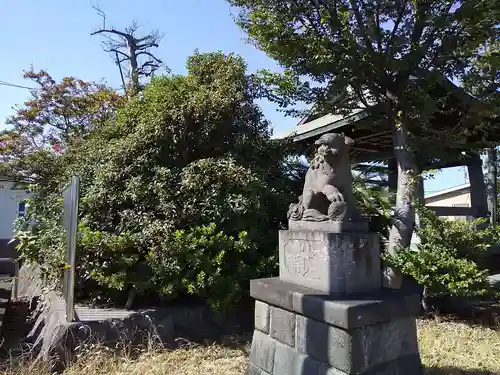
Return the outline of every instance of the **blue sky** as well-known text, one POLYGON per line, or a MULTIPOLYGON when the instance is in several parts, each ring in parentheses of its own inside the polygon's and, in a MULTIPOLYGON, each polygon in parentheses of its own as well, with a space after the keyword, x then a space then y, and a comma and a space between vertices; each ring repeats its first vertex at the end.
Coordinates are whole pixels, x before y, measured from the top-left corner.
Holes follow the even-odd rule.
MULTIPOLYGON (((120 87, 120 77, 116 66, 108 54, 102 51, 99 37, 90 35, 91 31, 100 26, 102 21, 91 6, 90 0, 69 1, 65 0, 13 0, 0 2, 0 33, 3 37, 3 56, 0 73, 0 80, 21 85, 30 84, 22 78, 23 70, 28 70, 32 64, 35 69, 46 69, 56 80, 66 76, 74 76, 87 81, 104 81, 115 87, 120 87)), ((245 36, 234 23, 227 3, 223 0, 145 0, 141 2, 126 0, 100 0, 99 5, 107 14, 107 25, 122 29, 136 19, 146 32, 156 28, 165 35, 156 54, 175 73, 184 73, 186 59, 197 48, 204 52, 219 50, 237 53, 246 59, 250 72, 261 68, 278 69, 277 65, 264 54, 245 42, 245 36)), ((28 99, 30 93, 24 89, 0 86, 0 128, 4 127, 4 119, 13 113, 12 107, 28 99)), ((436 178, 425 183, 426 191, 434 191, 465 183, 463 172, 455 169, 441 171, 436 178)), ((286 118, 270 103, 263 103, 263 110, 277 133, 295 126, 297 119, 286 118)))

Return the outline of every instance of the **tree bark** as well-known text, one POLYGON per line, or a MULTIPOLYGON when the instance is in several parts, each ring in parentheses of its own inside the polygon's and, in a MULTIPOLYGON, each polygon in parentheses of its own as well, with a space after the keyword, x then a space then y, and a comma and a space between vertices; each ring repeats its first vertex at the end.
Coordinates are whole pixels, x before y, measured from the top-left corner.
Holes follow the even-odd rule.
POLYGON ((129 291, 127 300, 125 305, 125 309, 127 310, 131 309, 136 296, 136 292, 134 288, 132 287, 129 291))
POLYGON ((129 74, 130 74, 131 85, 132 95, 134 96, 138 93, 140 89, 139 84, 138 63, 137 56, 137 52, 135 46, 135 40, 130 40, 132 41, 128 41, 128 53, 130 57, 129 62, 130 66, 129 70, 130 70, 129 74))
POLYGON ((491 148, 487 150, 487 169, 486 186, 486 190, 488 209, 490 217, 490 222, 492 225, 496 225, 497 219, 496 220, 497 202, 497 159, 496 148, 491 148))
MULTIPOLYGON (((393 143, 398 172, 398 181, 396 197, 396 203, 393 226, 390 231, 388 250, 389 255, 395 254, 396 250, 400 248, 409 248, 414 227, 415 217, 415 212, 413 202, 417 180, 417 166, 414 152, 409 147, 409 131, 403 119, 400 123, 394 122, 392 127, 393 135, 393 143)), ((384 286, 395 289, 401 289, 403 282, 403 277, 397 270, 386 268, 384 271, 384 286)))
POLYGON ((415 192, 415 200, 418 204, 420 206, 424 206, 425 204, 425 193, 424 180, 422 176, 423 171, 422 168, 418 168, 416 179, 415 192))
POLYGON ((393 158, 392 158, 388 160, 388 174, 389 196, 389 202, 391 206, 395 206, 396 200, 396 196, 398 181, 398 172, 397 161, 393 158))

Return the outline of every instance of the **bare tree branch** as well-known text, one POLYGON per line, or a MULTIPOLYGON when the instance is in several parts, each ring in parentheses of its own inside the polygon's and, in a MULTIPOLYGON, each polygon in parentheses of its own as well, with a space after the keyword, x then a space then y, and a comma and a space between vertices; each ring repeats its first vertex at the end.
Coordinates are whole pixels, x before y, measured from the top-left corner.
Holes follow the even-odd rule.
POLYGON ((160 64, 150 61, 146 61, 148 62, 143 63, 139 69, 142 69, 146 67, 153 67, 157 68, 161 65, 160 64))
MULTIPOLYGON (((417 7, 417 17, 411 39, 412 41, 412 47, 407 57, 411 64, 410 65, 407 70, 411 70, 415 69, 434 42, 437 36, 437 29, 431 30, 423 42, 421 42, 426 22, 428 19, 427 13, 430 5, 426 3, 417 7)), ((441 20, 448 16, 449 13, 455 2, 450 1, 440 16, 441 20)))
POLYGON ((141 43, 148 40, 152 41, 150 40, 157 38, 152 34, 141 38, 136 39, 137 43, 141 43))
POLYGON ((162 60, 159 59, 149 52, 147 51, 141 51, 137 53, 136 56, 146 55, 152 59, 153 60, 160 64, 162 64, 162 60))
POLYGON ((118 60, 117 63, 121 64, 129 60, 128 57, 129 56, 125 57, 121 59, 118 60))
POLYGON ((114 29, 100 29, 96 31, 91 33, 91 36, 98 35, 96 34, 110 33, 118 35, 128 40, 129 39, 133 38, 132 35, 128 34, 129 33, 119 31, 114 29))
POLYGON ((382 36, 382 28, 380 20, 380 2, 376 2, 376 8, 374 18, 375 25, 377 36, 377 44, 378 52, 382 54, 383 53, 382 36))
POLYGON ((140 78, 152 76, 156 70, 160 68, 163 62, 152 53, 150 49, 159 47, 159 41, 161 38, 156 30, 145 36, 137 37, 135 34, 141 26, 135 21, 123 31, 112 27, 106 27, 106 14, 97 6, 92 7, 96 10, 99 16, 103 17, 103 27, 91 33, 91 35, 99 35, 107 40, 102 41, 104 51, 113 54, 113 58, 120 68, 120 73, 122 64, 128 63, 128 72, 127 76, 130 81, 128 85, 131 88, 133 96, 141 90, 140 78))
POLYGON ((103 21, 103 24, 102 29, 105 29, 106 27, 106 15, 104 11, 102 11, 102 10, 98 4, 96 5, 92 5, 92 7, 95 11, 96 9, 97 14, 102 17, 103 21))
POLYGON ((398 16, 395 22, 389 38, 388 43, 386 49, 386 55, 391 56, 392 54, 392 47, 394 44, 396 35, 404 15, 404 11, 406 6, 406 1, 403 1, 399 9, 398 16))
POLYGON ((114 53, 116 53, 124 57, 125 59, 125 60, 129 58, 129 56, 125 53, 115 48, 112 48, 108 50, 105 50, 105 52, 114 53))
POLYGON ((138 50, 142 50, 153 47, 158 47, 160 46, 156 43, 150 42, 152 43, 148 43, 137 45, 136 44, 136 49, 138 50))
POLYGON ((125 29, 126 33, 132 35, 141 27, 136 20, 134 20, 131 25, 126 28, 125 29))
POLYGON ((107 34, 101 34, 102 37, 106 39, 107 39, 107 41, 103 41, 103 43, 110 43, 117 44, 124 43, 119 40, 115 39, 109 35, 107 34))
POLYGON ((374 50, 365 25, 358 5, 356 0, 350 0, 351 6, 355 15, 356 21, 360 30, 361 30, 363 39, 367 48, 368 48, 373 54, 374 50))

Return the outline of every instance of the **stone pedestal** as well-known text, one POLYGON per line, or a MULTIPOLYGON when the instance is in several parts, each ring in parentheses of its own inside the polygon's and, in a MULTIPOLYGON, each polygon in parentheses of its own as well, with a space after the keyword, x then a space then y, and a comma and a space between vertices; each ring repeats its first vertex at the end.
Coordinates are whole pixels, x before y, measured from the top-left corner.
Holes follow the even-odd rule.
POLYGON ((251 296, 256 299, 255 312, 255 329, 247 375, 336 375, 349 374, 410 375, 423 374, 418 348, 415 318, 420 309, 420 295, 406 295, 401 292, 381 288, 382 277, 378 238, 376 234, 365 232, 346 232, 336 233, 323 230, 297 229, 280 231, 280 277, 251 281, 251 296))
POLYGON ((360 295, 352 299, 339 300, 313 290, 273 278, 251 281, 251 295, 257 300, 255 310, 255 328, 247 375, 320 375, 365 374, 392 375, 401 374, 409 375, 422 374, 417 340, 415 316, 418 312, 419 296, 406 296, 394 291, 385 290, 367 295, 360 295))
POLYGON ((316 289, 329 294, 344 295, 381 289, 381 272, 379 242, 378 235, 373 233, 333 233, 324 231, 302 230, 281 230, 279 234, 279 259, 280 271, 279 275, 281 280, 316 289))

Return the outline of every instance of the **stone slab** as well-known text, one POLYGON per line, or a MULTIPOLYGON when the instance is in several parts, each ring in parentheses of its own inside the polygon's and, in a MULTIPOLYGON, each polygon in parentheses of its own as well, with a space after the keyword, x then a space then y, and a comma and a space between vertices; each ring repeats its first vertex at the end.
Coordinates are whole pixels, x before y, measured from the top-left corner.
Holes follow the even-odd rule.
POLYGON ((311 356, 326 364, 349 374, 358 374, 369 370, 374 367, 394 360, 400 357, 412 354, 418 354, 418 348, 415 318, 411 317, 397 319, 377 325, 358 328, 350 332, 297 314, 296 343, 295 347, 300 352, 311 356))
POLYGON ((271 374, 250 363, 247 367, 245 373, 245 375, 271 375, 271 374))
POLYGON ((278 278, 253 279, 250 284, 250 293, 252 297, 259 301, 320 321, 348 330, 369 325, 374 325, 397 318, 418 316, 420 310, 420 294, 407 294, 398 290, 382 289, 373 293, 352 295, 341 298, 313 289, 283 281, 278 278))
POLYGON ((254 313, 255 317, 255 329, 259 330, 265 333, 269 333, 270 325, 270 306, 266 303, 259 301, 255 301, 255 309, 254 313))
POLYGON ((295 342, 296 313, 288 311, 277 307, 271 307, 270 336, 275 339, 283 343, 293 347, 295 342))
POLYGON ((273 371, 275 352, 277 342, 268 335, 255 329, 252 341, 252 345, 249 359, 250 363, 268 373, 272 373, 273 371))
POLYGON ((424 373, 423 368, 421 363, 421 359, 419 354, 412 354, 406 356, 400 357, 392 361, 375 367, 364 373, 359 375, 402 375, 400 374, 409 375, 423 375, 424 373))
POLYGON ((356 349, 356 355, 359 356, 359 361, 354 359, 355 368, 362 369, 371 369, 376 366, 391 362, 401 357, 405 357, 413 355, 417 356, 419 352, 417 333, 416 321, 415 317, 407 317, 392 320, 392 321, 372 326, 367 326, 356 330, 353 334, 353 343, 356 349))
POLYGON ((318 321, 297 315, 297 331, 295 349, 301 353, 312 357, 335 368, 346 372, 350 372, 353 360, 359 358, 352 358, 351 350, 353 346, 351 335, 346 331, 318 321))
MULTIPOLYGON (((275 344, 275 352, 273 363, 273 368, 271 372, 266 372, 251 362, 246 369, 245 375, 352 375, 347 372, 331 367, 309 355, 301 353, 295 349, 277 342, 275 344)), ((391 361, 375 366, 368 370, 357 374, 360 375, 423 375, 423 370, 419 354, 415 353, 409 355, 401 356, 391 361)))
POLYGON ((301 221, 289 220, 289 224, 288 226, 289 230, 303 230, 324 231, 333 233, 354 232, 368 232, 369 229, 368 222, 358 221, 360 222, 346 221, 324 221, 320 222, 308 221, 301 221))
POLYGON ((341 295, 371 291, 381 289, 382 277, 378 233, 333 233, 322 231, 300 230, 281 230, 279 234, 279 276, 281 280, 316 289, 327 293, 341 295))
POLYGON ((319 375, 317 374, 326 375, 342 375, 341 373, 321 362, 312 357, 299 352, 293 348, 277 343, 276 348, 273 372, 273 375, 319 375))
POLYGON ((499 289, 500 291, 500 274, 494 274, 487 277, 487 278, 492 288, 498 291, 499 289))

